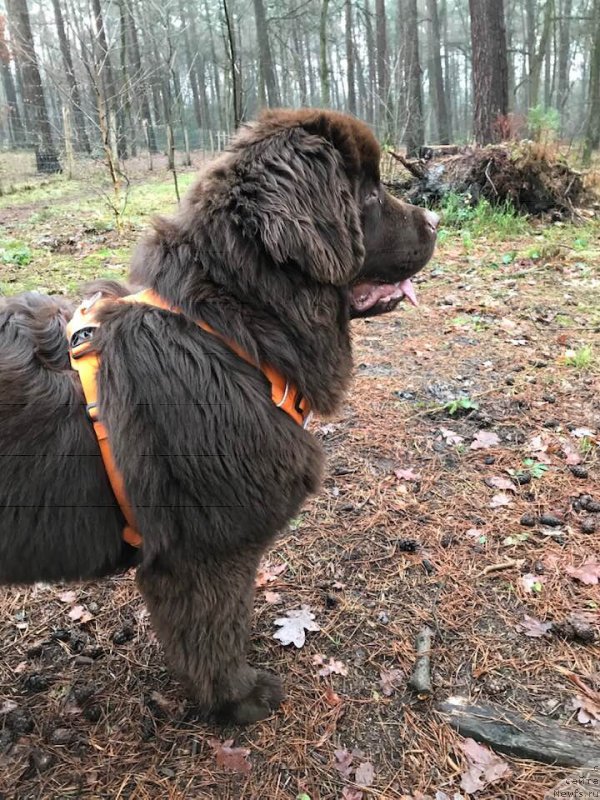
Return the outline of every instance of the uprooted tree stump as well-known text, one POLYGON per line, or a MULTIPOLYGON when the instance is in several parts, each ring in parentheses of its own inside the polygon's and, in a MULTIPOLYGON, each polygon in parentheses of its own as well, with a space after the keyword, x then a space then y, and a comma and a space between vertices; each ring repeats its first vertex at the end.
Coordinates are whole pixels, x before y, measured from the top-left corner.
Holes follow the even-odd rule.
POLYGON ((439 204, 449 193, 468 194, 476 201, 483 197, 496 206, 508 203, 520 211, 536 215, 548 212, 571 215, 576 207, 584 203, 587 198, 582 173, 575 170, 561 157, 533 142, 524 142, 516 144, 502 144, 483 147, 458 147, 422 148, 421 159, 409 160, 391 150, 389 155, 404 166, 405 175, 386 183, 390 189, 413 203, 431 205, 439 204))

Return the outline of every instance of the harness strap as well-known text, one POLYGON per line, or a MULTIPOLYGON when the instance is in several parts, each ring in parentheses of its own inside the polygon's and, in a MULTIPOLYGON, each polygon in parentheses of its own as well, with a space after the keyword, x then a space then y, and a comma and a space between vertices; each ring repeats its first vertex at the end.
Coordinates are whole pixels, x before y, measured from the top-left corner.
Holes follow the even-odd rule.
MULTIPOLYGON (((137 548, 142 545, 142 538, 136 528, 134 515, 126 494, 122 474, 117 468, 105 425, 99 418, 98 405, 97 373, 99 368, 99 358, 93 347, 93 338, 95 330, 99 325, 96 319, 96 313, 103 304, 115 300, 103 300, 101 293, 97 293, 78 307, 67 327, 67 336, 69 343, 71 367, 78 373, 87 404, 86 411, 99 444, 100 452, 111 487, 127 523, 124 527, 122 537, 130 545, 137 548)), ((222 340, 230 349, 247 362, 259 368, 270 382, 273 403, 287 413, 297 423, 306 427, 311 416, 308 401, 283 375, 269 365, 257 365, 244 350, 201 320, 194 320, 198 326, 222 340)), ((120 299, 115 302, 143 303, 175 313, 184 313, 178 308, 172 306, 153 291, 147 289, 120 299)))

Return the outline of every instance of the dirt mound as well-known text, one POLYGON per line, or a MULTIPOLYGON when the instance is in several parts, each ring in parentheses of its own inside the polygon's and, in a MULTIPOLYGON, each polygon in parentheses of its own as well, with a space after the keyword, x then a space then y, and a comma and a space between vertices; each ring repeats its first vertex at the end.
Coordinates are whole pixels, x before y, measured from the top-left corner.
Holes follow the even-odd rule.
POLYGON ((482 197, 497 205, 508 202, 520 211, 535 215, 550 212, 570 215, 576 207, 586 203, 587 197, 582 174, 570 167, 566 160, 534 142, 523 142, 516 144, 481 147, 451 148, 452 153, 448 155, 448 148, 422 148, 421 159, 410 161, 395 153, 389 154, 404 167, 403 173, 387 182, 390 188, 412 202, 420 204, 437 204, 449 193, 469 194, 476 200, 482 197))

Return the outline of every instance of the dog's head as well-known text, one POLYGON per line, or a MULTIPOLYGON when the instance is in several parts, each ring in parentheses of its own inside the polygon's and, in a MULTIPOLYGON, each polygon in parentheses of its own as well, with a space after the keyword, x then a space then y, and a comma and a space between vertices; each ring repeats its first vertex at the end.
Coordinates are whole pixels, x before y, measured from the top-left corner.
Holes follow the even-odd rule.
POLYGON ((237 173, 245 178, 237 182, 231 193, 232 208, 244 233, 249 236, 258 236, 271 258, 279 265, 295 264, 317 281, 347 287, 351 316, 366 316, 390 311, 404 298, 416 304, 416 295, 410 279, 431 259, 435 244, 438 218, 435 213, 397 200, 383 188, 380 177, 380 148, 373 134, 366 124, 348 115, 329 111, 304 109, 299 111, 271 110, 238 136, 232 148, 244 165, 237 173))

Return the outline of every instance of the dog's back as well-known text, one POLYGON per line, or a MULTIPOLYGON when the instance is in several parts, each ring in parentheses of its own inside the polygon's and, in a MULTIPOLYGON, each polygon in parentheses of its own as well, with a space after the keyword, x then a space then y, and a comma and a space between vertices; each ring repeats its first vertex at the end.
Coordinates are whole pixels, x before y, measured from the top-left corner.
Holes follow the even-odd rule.
POLYGON ((70 367, 65 328, 73 309, 69 302, 32 292, 5 299, 0 304, 0 582, 10 583, 80 577, 99 574, 114 567, 120 558, 122 520, 104 474, 95 437, 86 419, 80 385, 70 367))

